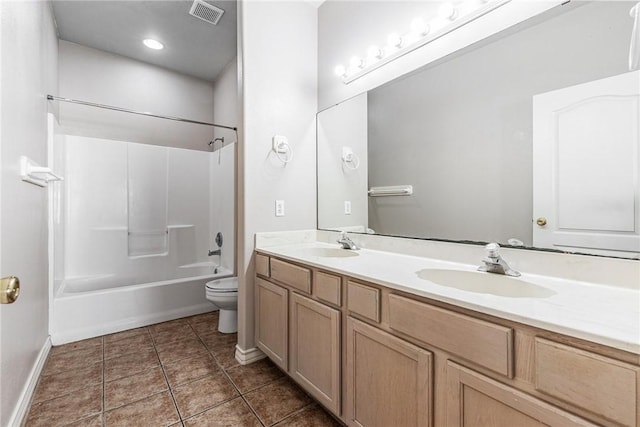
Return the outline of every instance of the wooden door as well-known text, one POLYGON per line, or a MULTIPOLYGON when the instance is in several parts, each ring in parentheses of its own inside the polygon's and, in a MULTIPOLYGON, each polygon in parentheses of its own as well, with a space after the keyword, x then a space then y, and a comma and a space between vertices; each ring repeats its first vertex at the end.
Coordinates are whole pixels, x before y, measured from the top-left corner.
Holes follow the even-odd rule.
POLYGON ((447 365, 447 418, 446 425, 451 427, 455 426, 482 427, 531 427, 554 426, 562 427, 579 426, 596 426, 583 419, 478 373, 448 360, 447 365))
POLYGON ((299 384, 326 407, 339 417, 340 413, 340 363, 340 312, 334 309, 293 292, 290 299, 290 351, 289 355, 290 373, 299 384))
POLYGON ((640 70, 533 96, 533 246, 600 254, 638 257, 640 250, 640 70))
POLYGON ((272 361, 282 369, 287 371, 288 367, 288 290, 264 280, 256 277, 255 282, 255 305, 256 309, 255 328, 257 347, 261 349, 272 361))
POLYGON ((413 345, 364 323, 349 317, 347 321, 347 364, 346 368, 347 382, 347 421, 349 426, 376 427, 402 426, 407 427, 432 426, 432 353, 413 345))

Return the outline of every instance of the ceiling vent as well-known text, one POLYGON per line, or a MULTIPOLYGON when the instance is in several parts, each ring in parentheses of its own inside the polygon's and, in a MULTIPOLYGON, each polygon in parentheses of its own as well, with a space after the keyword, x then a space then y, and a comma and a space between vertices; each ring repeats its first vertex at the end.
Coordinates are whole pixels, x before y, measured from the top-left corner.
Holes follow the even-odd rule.
POLYGON ((216 26, 224 13, 224 10, 221 9, 201 0, 195 0, 189 12, 189 14, 195 17, 212 24, 216 26))

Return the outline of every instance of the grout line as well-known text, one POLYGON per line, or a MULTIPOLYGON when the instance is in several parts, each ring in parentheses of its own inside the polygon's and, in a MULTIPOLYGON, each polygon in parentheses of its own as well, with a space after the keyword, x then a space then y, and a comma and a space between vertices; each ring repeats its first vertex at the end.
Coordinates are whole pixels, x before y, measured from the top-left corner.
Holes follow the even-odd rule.
POLYGON ((257 413, 247 400, 245 398, 242 394, 241 397, 242 401, 243 400, 245 404, 254 415, 258 421, 262 426, 266 426, 266 425, 258 415, 257 413))
POLYGON ((303 412, 312 407, 317 405, 315 401, 313 401, 307 405, 292 412, 281 419, 273 423, 272 426, 276 426, 286 420, 294 416, 303 412))
MULTIPOLYGON (((178 407, 177 402, 173 393, 173 390, 168 379, 165 369, 164 364, 160 361, 158 350, 157 351, 155 340, 153 342, 153 347, 164 377, 169 393, 174 405, 174 407, 177 413, 179 418, 179 422, 184 426, 183 418, 181 413, 178 407)), ((153 336, 152 339, 153 341, 153 336)))

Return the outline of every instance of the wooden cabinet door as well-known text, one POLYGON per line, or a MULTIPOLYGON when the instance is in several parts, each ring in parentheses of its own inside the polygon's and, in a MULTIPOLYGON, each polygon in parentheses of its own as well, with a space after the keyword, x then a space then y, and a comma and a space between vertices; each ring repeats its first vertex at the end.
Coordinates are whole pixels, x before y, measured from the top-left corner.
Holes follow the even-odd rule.
POLYGON ((255 286, 255 330, 257 346, 277 365, 282 369, 288 371, 288 290, 264 280, 256 277, 255 286))
POLYGON ((347 321, 347 334, 346 338, 347 354, 347 421, 349 426, 376 427, 387 427, 392 426, 415 427, 432 426, 432 354, 427 351, 350 317, 347 321))
POLYGON ((448 360, 447 365, 447 426, 490 427, 529 427, 556 426, 560 427, 581 426, 596 426, 581 418, 535 398, 531 396, 448 360))
POLYGON ((336 415, 340 416, 340 361, 340 312, 334 309, 295 293, 291 293, 290 302, 290 351, 289 356, 290 374, 302 387, 336 415))

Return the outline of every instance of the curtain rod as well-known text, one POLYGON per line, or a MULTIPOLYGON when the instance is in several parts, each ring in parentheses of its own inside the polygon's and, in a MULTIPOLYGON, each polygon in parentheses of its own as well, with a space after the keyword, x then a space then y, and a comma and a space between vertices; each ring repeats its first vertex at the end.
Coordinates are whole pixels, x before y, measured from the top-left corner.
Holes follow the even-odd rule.
POLYGON ((51 95, 47 95, 47 99, 72 103, 107 109, 117 111, 152 117, 182 122, 217 127, 237 131, 237 127, 234 127, 193 120, 176 117, 159 115, 148 112, 141 112, 112 106, 66 98, 51 95))

